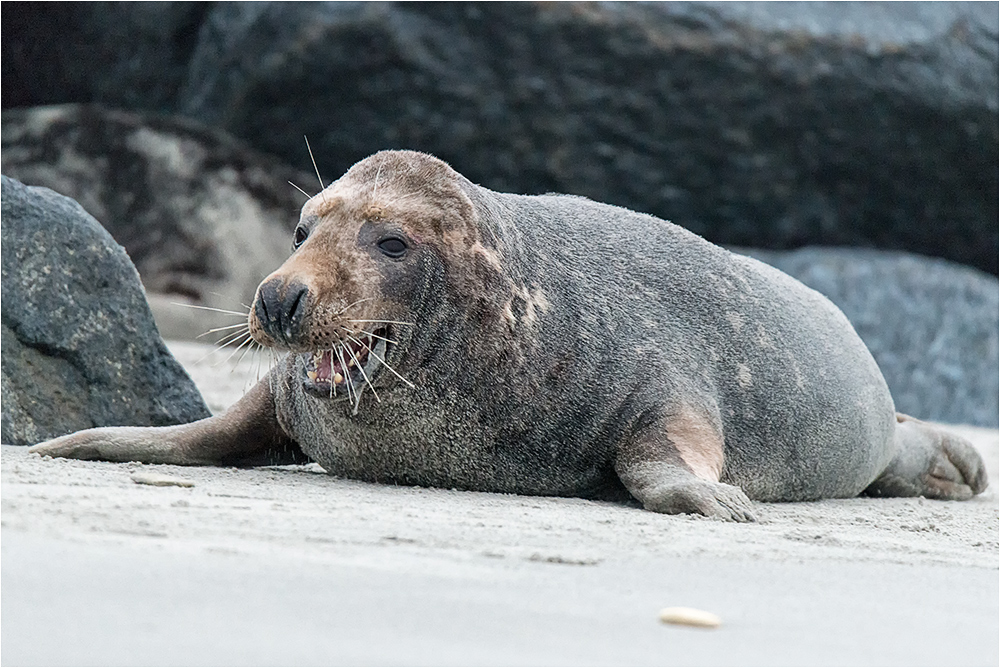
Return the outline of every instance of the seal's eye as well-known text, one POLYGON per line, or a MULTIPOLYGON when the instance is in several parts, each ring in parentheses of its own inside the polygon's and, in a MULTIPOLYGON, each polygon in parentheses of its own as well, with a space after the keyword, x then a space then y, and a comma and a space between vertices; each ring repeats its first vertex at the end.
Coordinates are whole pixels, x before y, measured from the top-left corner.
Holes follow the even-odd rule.
POLYGON ((396 259, 401 257, 406 253, 407 247, 404 241, 396 237, 390 237, 380 240, 378 243, 379 250, 388 257, 396 259))
POLYGON ((297 249, 299 247, 304 243, 308 236, 308 230, 304 227, 300 225, 295 230, 294 234, 293 249, 297 249))

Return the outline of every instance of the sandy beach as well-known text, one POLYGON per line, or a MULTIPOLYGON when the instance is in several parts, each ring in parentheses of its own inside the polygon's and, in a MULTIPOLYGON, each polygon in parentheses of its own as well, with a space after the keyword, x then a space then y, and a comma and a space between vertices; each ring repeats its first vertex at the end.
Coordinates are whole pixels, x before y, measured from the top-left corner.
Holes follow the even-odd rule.
MULTIPOLYGON (((7 665, 287 664, 820 665, 996 665, 998 661, 998 430, 960 427, 986 458, 992 483, 986 493, 966 503, 919 499, 853 499, 794 504, 756 504, 760 522, 746 526, 687 516, 662 516, 623 504, 373 485, 334 478, 315 465, 253 469, 197 468, 42 459, 12 445, 2 448, 2 664, 7 665), (710 630, 663 625, 657 612, 665 606, 690 606, 719 614, 723 626, 710 630), (176 478, 190 486, 153 486, 132 480, 142 475, 176 478)), ((200 344, 172 342, 170 348, 192 376, 214 413, 232 404, 265 369, 266 360, 223 361, 228 354, 200 344)))

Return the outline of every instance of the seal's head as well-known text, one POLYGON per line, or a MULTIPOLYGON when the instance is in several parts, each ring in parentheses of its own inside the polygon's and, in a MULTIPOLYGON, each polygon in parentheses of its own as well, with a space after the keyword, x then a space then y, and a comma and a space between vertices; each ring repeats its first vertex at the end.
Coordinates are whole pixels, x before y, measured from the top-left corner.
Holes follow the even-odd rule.
POLYGON ((412 151, 384 151, 359 162, 341 178, 305 203, 294 236, 292 256, 260 284, 249 317, 250 333, 258 344, 300 354, 303 388, 313 396, 357 398, 364 387, 375 387, 393 381, 408 383, 397 370, 416 331, 448 297, 481 284, 487 274, 499 275, 500 263, 495 252, 483 246, 476 210, 467 194, 475 187, 440 159, 412 151))

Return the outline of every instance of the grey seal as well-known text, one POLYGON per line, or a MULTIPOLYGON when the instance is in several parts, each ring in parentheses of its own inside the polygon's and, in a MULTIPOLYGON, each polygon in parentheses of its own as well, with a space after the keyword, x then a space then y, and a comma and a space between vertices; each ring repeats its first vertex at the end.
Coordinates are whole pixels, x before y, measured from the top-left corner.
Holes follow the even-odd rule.
POLYGON ((874 359, 841 312, 824 297, 774 268, 723 249, 665 220, 574 196, 501 194, 475 185, 437 158, 412 151, 384 151, 360 162, 304 205, 290 258, 259 285, 248 319, 249 333, 259 345, 289 352, 269 374, 226 413, 187 425, 155 428, 104 428, 79 432, 35 446, 34 452, 55 456, 158 463, 220 465, 316 461, 331 474, 365 481, 523 494, 635 499, 652 512, 701 514, 740 521, 754 520, 752 501, 801 501, 863 494, 967 499, 987 487, 985 468, 974 448, 958 437, 897 412, 874 359))

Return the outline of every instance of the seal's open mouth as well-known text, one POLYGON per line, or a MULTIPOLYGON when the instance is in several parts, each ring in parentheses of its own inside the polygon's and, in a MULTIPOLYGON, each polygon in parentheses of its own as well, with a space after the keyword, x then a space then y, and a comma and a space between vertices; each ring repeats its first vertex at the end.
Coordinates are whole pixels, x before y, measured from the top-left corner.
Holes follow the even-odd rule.
POLYGON ((372 380, 386 356, 389 331, 385 328, 380 328, 371 333, 348 338, 331 349, 302 354, 305 359, 303 387, 307 392, 318 396, 333 397, 340 395, 345 398, 354 399, 372 380))

